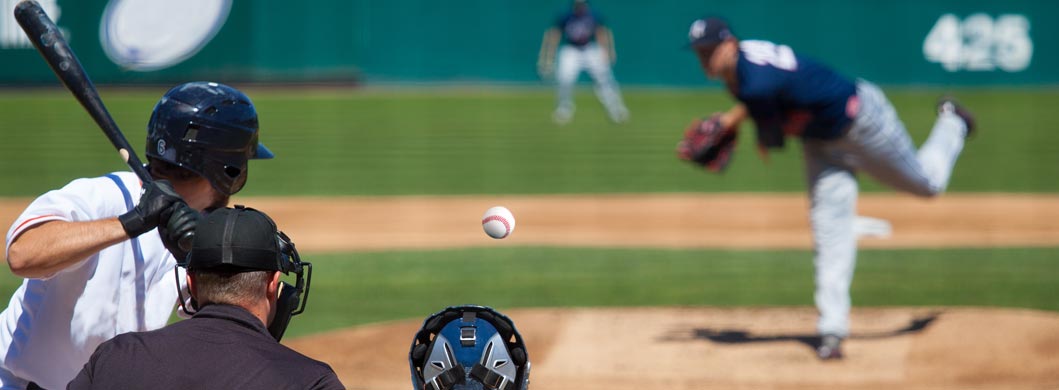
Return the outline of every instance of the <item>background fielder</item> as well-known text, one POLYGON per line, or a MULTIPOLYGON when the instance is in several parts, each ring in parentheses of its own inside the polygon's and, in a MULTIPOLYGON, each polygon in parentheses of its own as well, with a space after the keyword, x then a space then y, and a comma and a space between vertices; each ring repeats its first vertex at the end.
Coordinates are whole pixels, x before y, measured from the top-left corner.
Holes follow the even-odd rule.
POLYGON ((918 152, 889 101, 879 88, 865 80, 852 81, 816 61, 795 54, 790 47, 759 40, 739 41, 720 17, 694 20, 689 33, 689 39, 707 76, 724 82, 728 90, 739 102, 735 107, 704 122, 695 122, 678 148, 679 156, 716 170, 723 169, 730 155, 739 123, 749 116, 756 123, 758 144, 762 149, 783 147, 787 135, 802 139, 810 201, 810 217, 815 253, 815 301, 820 313, 817 327, 822 339, 817 352, 821 359, 842 358, 840 343, 849 333, 850 289, 856 260, 856 241, 855 224, 858 189, 855 172, 863 170, 892 188, 925 197, 940 195, 947 186, 952 169, 974 124, 969 114, 951 100, 942 100, 938 107, 938 116, 930 136, 918 152), (723 146, 710 148, 711 138, 723 146))
POLYGON ((538 71, 542 78, 546 79, 554 73, 557 83, 557 105, 552 118, 557 124, 566 124, 572 120, 575 110, 573 91, 578 77, 582 71, 587 70, 594 81, 597 98, 604 106, 611 121, 618 123, 628 122, 630 112, 624 105, 618 85, 611 71, 611 66, 617 61, 612 32, 605 26, 601 16, 589 8, 588 0, 576 0, 573 4, 572 11, 560 17, 553 26, 546 31, 543 38, 538 63, 538 71), (564 42, 558 51, 558 69, 555 69, 555 51, 560 39, 564 42))

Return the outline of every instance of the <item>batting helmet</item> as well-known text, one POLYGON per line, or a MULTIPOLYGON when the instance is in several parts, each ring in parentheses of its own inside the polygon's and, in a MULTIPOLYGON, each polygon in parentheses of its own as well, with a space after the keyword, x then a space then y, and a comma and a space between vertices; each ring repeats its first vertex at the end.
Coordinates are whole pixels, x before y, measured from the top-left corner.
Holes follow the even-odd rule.
POLYGON ((471 305, 447 308, 428 317, 420 331, 415 336, 409 354, 409 358, 413 384, 416 390, 528 390, 530 365, 523 340, 510 319, 488 307, 471 305))
POLYGON ((250 99, 243 93, 226 85, 210 82, 190 82, 172 88, 157 102, 148 124, 146 155, 187 169, 207 179, 216 190, 228 195, 236 194, 245 184, 249 159, 268 159, 273 157, 272 152, 258 142, 258 120, 256 111, 250 99))

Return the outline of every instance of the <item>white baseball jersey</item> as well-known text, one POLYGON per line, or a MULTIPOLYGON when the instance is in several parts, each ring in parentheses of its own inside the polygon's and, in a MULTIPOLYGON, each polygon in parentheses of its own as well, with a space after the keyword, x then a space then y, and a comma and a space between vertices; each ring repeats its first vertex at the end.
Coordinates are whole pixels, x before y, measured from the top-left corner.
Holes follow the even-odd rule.
MULTIPOLYGON (((0 366, 8 372, 0 372, 3 389, 24 387, 27 380, 49 389, 65 388, 81 369, 99 344, 119 334, 160 328, 166 325, 177 301, 177 280, 174 276, 175 259, 165 248, 155 229, 136 238, 108 247, 76 264, 45 278, 25 280, 12 297, 8 306, 0 315, 0 366)), ((13 224, 7 235, 7 244, 29 227, 48 221, 58 220, 76 222, 110 218, 125 213, 139 201, 141 185, 137 177, 129 172, 120 172, 96 178, 75 180, 61 189, 48 192, 35 200, 13 224)), ((179 278, 180 287, 186 291, 182 269, 179 278)))

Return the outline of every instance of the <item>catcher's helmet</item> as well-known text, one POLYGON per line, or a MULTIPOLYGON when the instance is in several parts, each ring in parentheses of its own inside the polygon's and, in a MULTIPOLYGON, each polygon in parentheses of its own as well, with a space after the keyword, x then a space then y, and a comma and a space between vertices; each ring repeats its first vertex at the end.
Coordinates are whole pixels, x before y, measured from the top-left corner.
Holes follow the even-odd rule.
POLYGON ((522 338, 508 317, 488 307, 467 305, 447 308, 428 317, 414 339, 409 354, 412 379, 414 390, 528 390, 530 364, 522 338))
POLYGON ((237 193, 245 184, 249 159, 266 159, 274 157, 272 152, 258 142, 258 120, 256 111, 250 99, 243 93, 226 85, 210 82, 190 82, 172 88, 157 102, 148 124, 147 135, 146 155, 187 169, 207 179, 216 190, 228 195, 237 193))

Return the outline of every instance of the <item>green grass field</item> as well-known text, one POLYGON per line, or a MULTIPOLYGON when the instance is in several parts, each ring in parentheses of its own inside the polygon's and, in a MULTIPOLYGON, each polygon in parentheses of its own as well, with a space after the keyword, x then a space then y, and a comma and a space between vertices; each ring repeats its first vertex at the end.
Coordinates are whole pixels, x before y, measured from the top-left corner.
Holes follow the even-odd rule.
MULTIPOLYGON (((624 127, 608 124, 597 101, 586 91, 578 96, 579 112, 572 125, 560 128, 550 122, 552 95, 548 89, 492 90, 486 91, 443 89, 381 91, 281 89, 248 90, 260 111, 263 141, 279 156, 275 160, 253 163, 245 195, 578 193, 631 192, 800 191, 804 190, 800 145, 794 141, 764 164, 757 156, 752 127, 745 125, 737 156, 726 175, 706 174, 675 159, 673 149, 689 119, 729 107, 730 100, 718 90, 629 90, 625 94, 634 119, 624 127)), ((979 115, 980 133, 968 143, 953 175, 950 191, 1059 192, 1059 132, 1054 131, 1053 108, 1059 106, 1059 90, 1035 90, 962 90, 955 93, 979 115)), ((75 178, 124 168, 110 146, 78 104, 63 90, 9 91, 0 93, 0 119, 6 137, 0 144, 0 174, 5 180, 0 196, 33 196, 75 178)), ((164 89, 103 91, 102 96, 137 151, 143 154, 144 129, 152 106, 164 89)), ((943 90, 892 90, 889 94, 917 144, 925 138, 934 119, 934 101, 943 90)), ((863 179, 866 191, 881 190, 871 179, 863 179)))
MULTIPOLYGON (((715 306, 768 306, 787 305, 812 306, 813 276, 811 251, 631 250, 516 248, 413 252, 393 252, 322 256, 315 260, 322 271, 314 281, 310 308, 304 318, 292 323, 291 334, 303 334, 351 325, 396 319, 422 317, 449 304, 475 303, 501 307, 710 305, 715 306)), ((916 306, 949 305, 1023 307, 1059 311, 1059 262, 1054 249, 1000 249, 992 250, 862 250, 852 291, 856 306, 916 306)))
MULTIPOLYGON (((764 163, 756 157, 751 126, 745 126, 736 160, 725 175, 706 174, 676 160, 672 150, 687 121, 727 107, 730 101, 717 90, 626 90, 634 121, 623 126, 609 124, 591 94, 579 94, 579 114, 571 125, 559 128, 550 122, 551 90, 539 89, 487 91, 440 89, 386 91, 275 89, 250 89, 262 121, 262 140, 279 155, 276 160, 255 162, 244 195, 520 194, 545 193, 803 191, 801 153, 796 141, 764 163)), ((420 318, 446 305, 472 302, 500 307, 701 305, 812 305, 812 253, 803 251, 623 250, 514 247, 464 250, 379 252, 305 256, 317 266, 308 313, 292 322, 291 336, 351 325, 403 318, 420 318)), ((1059 248, 985 250, 862 250, 853 289, 854 305, 977 305, 1023 307, 1059 311, 1059 248)), ((950 191, 1059 193, 1059 132, 1053 130, 1053 110, 1059 106, 1059 90, 1042 90, 960 90, 956 94, 979 115, 980 132, 969 142, 953 176, 950 191)), ((76 178, 125 169, 92 121, 65 91, 0 91, 0 121, 5 139, 0 144, 0 196, 34 196, 76 178)), ((164 89, 103 91, 103 97, 135 147, 141 148, 150 109, 164 89)), ((891 90, 890 95, 917 143, 925 139, 934 118, 933 104, 941 90, 891 90)), ((0 295, 7 297, 20 281, 0 272, 0 295)), ((869 179, 862 179, 866 191, 885 191, 869 179)))
MULTIPOLYGON (((572 249, 520 247, 434 251, 404 251, 305 256, 316 267, 307 311, 292 322, 289 335, 295 336, 364 323, 423 317, 448 305, 472 303, 503 307, 708 305, 713 306, 812 306, 812 254, 808 251, 636 250, 572 249)), ((1059 311, 1059 262, 1056 249, 1027 249, 1009 248, 989 250, 865 250, 860 253, 852 294, 855 306, 994 306, 1030 308, 1059 311)), ((0 296, 8 297, 22 280, 0 272, 0 296)))

